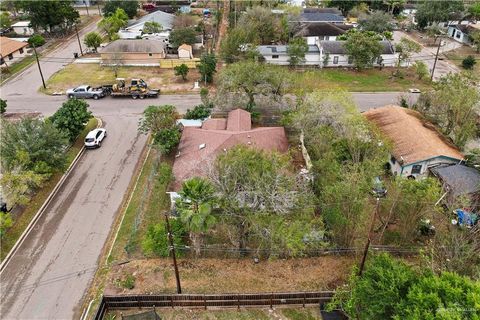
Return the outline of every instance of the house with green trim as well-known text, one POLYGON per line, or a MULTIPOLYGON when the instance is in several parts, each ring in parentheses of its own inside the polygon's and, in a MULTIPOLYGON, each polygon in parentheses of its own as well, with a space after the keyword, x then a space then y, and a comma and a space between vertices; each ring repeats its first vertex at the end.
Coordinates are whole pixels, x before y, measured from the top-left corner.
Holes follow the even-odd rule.
POLYGON ((439 132, 434 125, 424 119, 421 114, 413 110, 391 105, 375 109, 372 109, 364 113, 365 117, 377 126, 387 139, 389 139, 392 145, 391 155, 388 163, 393 174, 410 178, 419 178, 427 176, 431 169, 461 163, 465 156, 445 137, 439 132))

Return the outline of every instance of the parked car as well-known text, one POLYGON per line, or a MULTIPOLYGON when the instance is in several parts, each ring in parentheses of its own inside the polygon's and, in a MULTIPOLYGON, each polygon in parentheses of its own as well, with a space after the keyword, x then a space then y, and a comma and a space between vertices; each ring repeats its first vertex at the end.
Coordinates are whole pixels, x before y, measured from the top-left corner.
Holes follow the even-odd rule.
POLYGON ((417 88, 410 88, 409 91, 411 93, 421 93, 421 90, 417 88))
POLYGON ((373 182, 372 193, 377 197, 385 197, 387 193, 387 189, 385 188, 383 183, 380 177, 375 177, 373 182))
POLYGON ((96 100, 98 99, 106 96, 106 91, 102 88, 93 88, 90 86, 86 85, 82 85, 80 86, 75 88, 69 89, 65 92, 70 99, 75 98, 92 98, 96 100))
POLYGON ((84 144, 86 148, 98 148, 100 147, 102 142, 107 135, 107 133, 106 129, 102 128, 98 128, 89 132, 86 137, 85 140, 84 144))

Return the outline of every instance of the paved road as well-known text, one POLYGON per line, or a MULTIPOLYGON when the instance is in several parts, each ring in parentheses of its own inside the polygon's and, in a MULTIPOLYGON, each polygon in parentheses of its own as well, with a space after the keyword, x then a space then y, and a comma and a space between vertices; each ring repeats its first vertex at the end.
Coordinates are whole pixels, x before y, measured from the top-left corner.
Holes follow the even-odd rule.
MULTIPOLYGON (((434 64, 436 52, 437 48, 431 48, 422 46, 421 51, 412 55, 412 62, 418 61, 422 61, 426 63, 431 73, 434 64)), ((437 80, 441 77, 451 72, 455 73, 460 70, 454 65, 445 60, 437 60, 436 68, 435 69, 434 80, 437 80)), ((403 36, 411 40, 416 41, 405 33, 401 31, 395 31, 393 35, 393 43, 398 42, 403 36)), ((443 52, 442 48, 440 52, 443 52)), ((451 47, 448 48, 451 49, 451 47)))

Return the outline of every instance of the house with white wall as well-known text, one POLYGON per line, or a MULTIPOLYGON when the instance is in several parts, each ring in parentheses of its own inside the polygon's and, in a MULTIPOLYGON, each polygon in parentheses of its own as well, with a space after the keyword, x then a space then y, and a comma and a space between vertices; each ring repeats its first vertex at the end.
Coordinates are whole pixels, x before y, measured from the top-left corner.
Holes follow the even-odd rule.
POLYGON ((476 31, 480 31, 480 24, 455 24, 457 25, 452 25, 448 26, 447 32, 448 36, 455 40, 456 41, 465 44, 470 45, 472 42, 469 35, 473 32, 476 31))
POLYGON ((368 120, 377 126, 384 135, 392 144, 391 156, 388 161, 392 174, 415 179, 426 177, 433 168, 448 165, 458 164, 463 161, 464 157, 462 153, 441 134, 437 130, 434 125, 428 122, 416 111, 409 109, 393 105, 369 110, 363 113, 368 120))
POLYGON ((12 23, 11 27, 16 34, 27 36, 30 36, 34 34, 34 30, 30 25, 30 21, 20 21, 13 24, 12 23))
POLYGON ((161 11, 156 11, 146 15, 137 20, 130 22, 126 28, 122 29, 118 32, 120 39, 136 39, 142 35, 145 23, 148 22, 156 22, 162 26, 162 31, 168 31, 172 30, 173 22, 175 15, 171 14, 161 11))
POLYGON ((27 54, 27 49, 28 43, 14 40, 6 37, 0 37, 0 67, 8 66, 12 63, 16 62, 24 58, 27 54))
MULTIPOLYGON (((329 67, 353 67, 353 61, 348 55, 344 47, 345 41, 324 41, 317 41, 315 45, 309 45, 307 53, 305 55, 305 62, 302 64, 308 66, 329 67)), ((265 60, 266 63, 281 65, 288 65, 289 58, 287 52, 287 45, 267 45, 265 46, 259 46, 258 50, 265 60)), ((396 66, 398 59, 398 55, 395 51, 393 45, 388 41, 381 41, 383 49, 381 56, 374 62, 374 66, 396 66)))

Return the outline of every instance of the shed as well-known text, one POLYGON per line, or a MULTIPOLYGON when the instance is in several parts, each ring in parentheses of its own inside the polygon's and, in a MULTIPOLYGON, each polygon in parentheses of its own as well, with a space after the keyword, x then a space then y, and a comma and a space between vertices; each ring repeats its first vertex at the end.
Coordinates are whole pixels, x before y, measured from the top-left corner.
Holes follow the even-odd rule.
POLYGON ((20 35, 30 36, 34 34, 34 30, 30 25, 31 22, 29 21, 20 21, 16 23, 11 25, 12 28, 14 32, 20 35))
POLYGON ((442 183, 444 188, 449 194, 453 198, 464 195, 477 195, 480 191, 480 173, 477 169, 460 164, 451 166, 432 168, 431 171, 442 183))
POLYGON ((179 59, 192 59, 193 57, 193 55, 192 46, 187 44, 183 44, 178 47, 178 55, 179 59))

